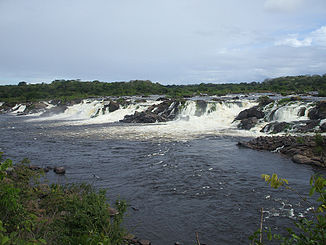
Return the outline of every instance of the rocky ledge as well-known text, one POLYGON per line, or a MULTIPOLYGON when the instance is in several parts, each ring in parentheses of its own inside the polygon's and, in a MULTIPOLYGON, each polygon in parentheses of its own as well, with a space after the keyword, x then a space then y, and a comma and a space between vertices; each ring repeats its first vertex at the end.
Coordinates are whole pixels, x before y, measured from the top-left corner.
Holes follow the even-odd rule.
POLYGON ((318 135, 314 136, 306 136, 302 137, 288 136, 264 136, 253 139, 247 142, 238 142, 238 145, 244 147, 256 150, 264 150, 274 152, 278 152, 292 159, 292 161, 301 164, 306 164, 318 166, 322 167, 326 167, 326 137, 318 135))
POLYGON ((179 108, 183 103, 184 105, 184 101, 168 100, 166 100, 161 103, 150 107, 146 110, 142 112, 136 112, 132 115, 126 115, 123 120, 119 121, 121 122, 126 123, 147 123, 164 122, 172 120, 175 118, 179 110, 179 108))

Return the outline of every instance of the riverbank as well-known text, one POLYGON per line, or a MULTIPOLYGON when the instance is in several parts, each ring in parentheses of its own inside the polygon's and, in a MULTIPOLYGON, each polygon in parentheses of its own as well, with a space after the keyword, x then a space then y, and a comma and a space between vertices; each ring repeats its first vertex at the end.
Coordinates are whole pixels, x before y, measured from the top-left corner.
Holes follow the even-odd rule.
POLYGON ((318 134, 314 136, 306 136, 302 137, 296 136, 262 136, 251 140, 247 142, 238 142, 238 145, 244 147, 256 150, 260 150, 280 153, 285 156, 291 158, 293 162, 301 164, 306 164, 313 165, 321 167, 326 167, 326 137, 318 134))

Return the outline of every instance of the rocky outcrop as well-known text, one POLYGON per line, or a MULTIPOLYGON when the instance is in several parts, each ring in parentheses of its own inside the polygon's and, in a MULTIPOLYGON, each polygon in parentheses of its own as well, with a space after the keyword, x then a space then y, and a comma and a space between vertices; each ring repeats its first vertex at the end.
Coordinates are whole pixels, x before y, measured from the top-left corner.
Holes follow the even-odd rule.
POLYGON ((111 100, 110 99, 110 103, 108 105, 104 105, 104 109, 108 108, 108 110, 109 112, 113 112, 119 109, 120 107, 119 103, 115 102, 111 100))
POLYGON ((164 122, 172 120, 176 117, 177 113, 182 102, 173 100, 168 100, 170 101, 164 101, 158 105, 154 105, 150 107, 145 111, 141 112, 136 112, 132 115, 126 115, 123 120, 119 121, 121 122, 128 123, 147 123, 164 122))
POLYGON ((273 122, 264 126, 261 130, 261 132, 268 133, 277 134, 275 133, 285 132, 292 128, 293 124, 285 122, 273 122))
POLYGON ((264 112, 262 112, 258 106, 254 106, 254 107, 241 111, 235 119, 235 120, 239 120, 246 119, 252 117, 256 117, 258 119, 263 118, 265 116, 264 112))
POLYGON ((259 104, 258 106, 261 107, 263 107, 273 102, 274 102, 274 100, 267 96, 262 96, 258 98, 257 101, 259 104))
POLYGON ((310 110, 309 109, 308 117, 313 120, 317 120, 326 119, 326 101, 320 101, 316 103, 316 107, 315 107, 310 110))
POLYGON ((314 165, 324 167, 326 167, 326 137, 323 137, 324 144, 321 146, 317 141, 315 136, 296 137, 294 136, 274 136, 272 137, 267 136, 256 138, 247 142, 239 142, 237 145, 256 150, 263 150, 275 152, 278 152, 290 158, 297 163, 314 165))
POLYGON ((238 128, 245 129, 245 130, 249 130, 255 126, 257 124, 258 120, 256 117, 249 117, 251 118, 246 118, 241 120, 240 125, 239 123, 238 128))
POLYGON ((257 124, 258 120, 259 119, 263 118, 265 115, 263 111, 261 111, 260 107, 256 106, 253 107, 242 111, 241 111, 235 119, 236 120, 241 120, 241 121, 238 126, 238 128, 249 130, 257 124))
POLYGON ((302 133, 306 133, 318 131, 317 126, 319 126, 320 122, 320 120, 306 120, 304 121, 284 122, 272 122, 264 126, 261 130, 261 132, 273 134, 281 133, 283 132, 285 133, 290 131, 293 132, 302 133))

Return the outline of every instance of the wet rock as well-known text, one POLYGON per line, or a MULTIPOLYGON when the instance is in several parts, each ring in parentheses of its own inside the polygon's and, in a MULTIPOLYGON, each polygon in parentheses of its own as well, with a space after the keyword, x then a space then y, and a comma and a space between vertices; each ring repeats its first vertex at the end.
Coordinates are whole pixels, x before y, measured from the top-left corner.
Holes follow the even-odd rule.
POLYGON ((300 125, 296 127, 298 132, 306 133, 309 132, 313 132, 318 125, 319 127, 320 121, 321 120, 307 120, 309 121, 304 121, 305 125, 300 125))
POLYGON ((56 174, 61 174, 62 175, 66 173, 64 172, 66 172, 64 167, 56 167, 55 166, 54 171, 56 174))
POLYGON ((165 122, 171 120, 173 120, 176 116, 179 109, 178 109, 181 102, 179 101, 170 100, 168 101, 164 101, 158 105, 154 105, 150 107, 145 111, 141 112, 136 112, 132 115, 126 115, 123 120, 119 121, 121 122, 128 123, 146 123, 165 122))
MULTIPOLYGON (((263 137, 259 137, 251 140, 247 142, 239 142, 238 145, 244 147, 256 150, 265 150, 274 152, 278 152, 286 156, 291 158, 296 163, 313 165, 325 167, 326 165, 326 161, 325 157, 323 157, 326 153, 326 147, 324 150, 323 154, 315 150, 316 146, 315 137, 313 136, 298 137, 292 136, 274 136, 272 137, 268 136, 263 137)), ((323 137, 325 143, 326 141, 326 137, 323 137)))
POLYGON ((51 108, 46 110, 45 112, 41 114, 42 117, 46 117, 62 113, 64 113, 64 112, 68 107, 65 105, 59 105, 55 107, 53 107, 51 108))
POLYGON ((321 162, 313 160, 311 158, 304 155, 298 154, 297 154, 292 157, 292 161, 296 163, 303 164, 313 165, 322 166, 321 162))
POLYGON ((240 120, 249 118, 254 117, 258 119, 263 118, 265 116, 264 112, 263 112, 259 109, 260 108, 256 106, 242 111, 241 111, 235 119, 236 120, 240 120))
POLYGON ((301 107, 298 112, 298 116, 301 116, 299 117, 305 116, 306 108, 305 107, 301 107))
POLYGON ((276 134, 277 133, 284 132, 288 131, 291 127, 292 125, 291 123, 283 122, 273 122, 268 124, 261 129, 261 132, 276 134))
POLYGON ((321 133, 322 132, 326 132, 326 122, 321 125, 320 126, 321 133))
POLYGON ((110 102, 108 106, 109 112, 113 112, 119 109, 120 107, 120 106, 117 102, 111 101, 110 102))
POLYGON ((240 125, 239 123, 238 128, 245 129, 245 130, 249 130, 255 126, 257 124, 258 120, 256 117, 252 117, 250 118, 246 118, 241 120, 240 125))
POLYGON ((259 104, 258 106, 260 107, 264 107, 269 104, 273 102, 274 102, 274 100, 267 96, 262 96, 258 98, 257 101, 259 104))
POLYGON ((326 101, 319 101, 318 103, 317 101, 316 107, 312 108, 308 113, 308 117, 313 120, 317 120, 324 119, 326 118, 326 101))

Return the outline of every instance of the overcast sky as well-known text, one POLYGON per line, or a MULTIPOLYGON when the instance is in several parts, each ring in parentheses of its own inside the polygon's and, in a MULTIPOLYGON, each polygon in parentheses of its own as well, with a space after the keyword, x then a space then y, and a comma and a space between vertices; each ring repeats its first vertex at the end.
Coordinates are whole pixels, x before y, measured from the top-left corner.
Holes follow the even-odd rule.
POLYGON ((310 74, 326 74, 326 0, 139 0, 0 0, 0 84, 16 84, 20 81, 26 81, 30 83, 49 82, 55 79, 71 79, 113 81, 127 81, 135 79, 146 79, 166 84, 184 84, 205 82, 216 83, 226 82, 261 81, 267 78, 289 75, 310 74))

